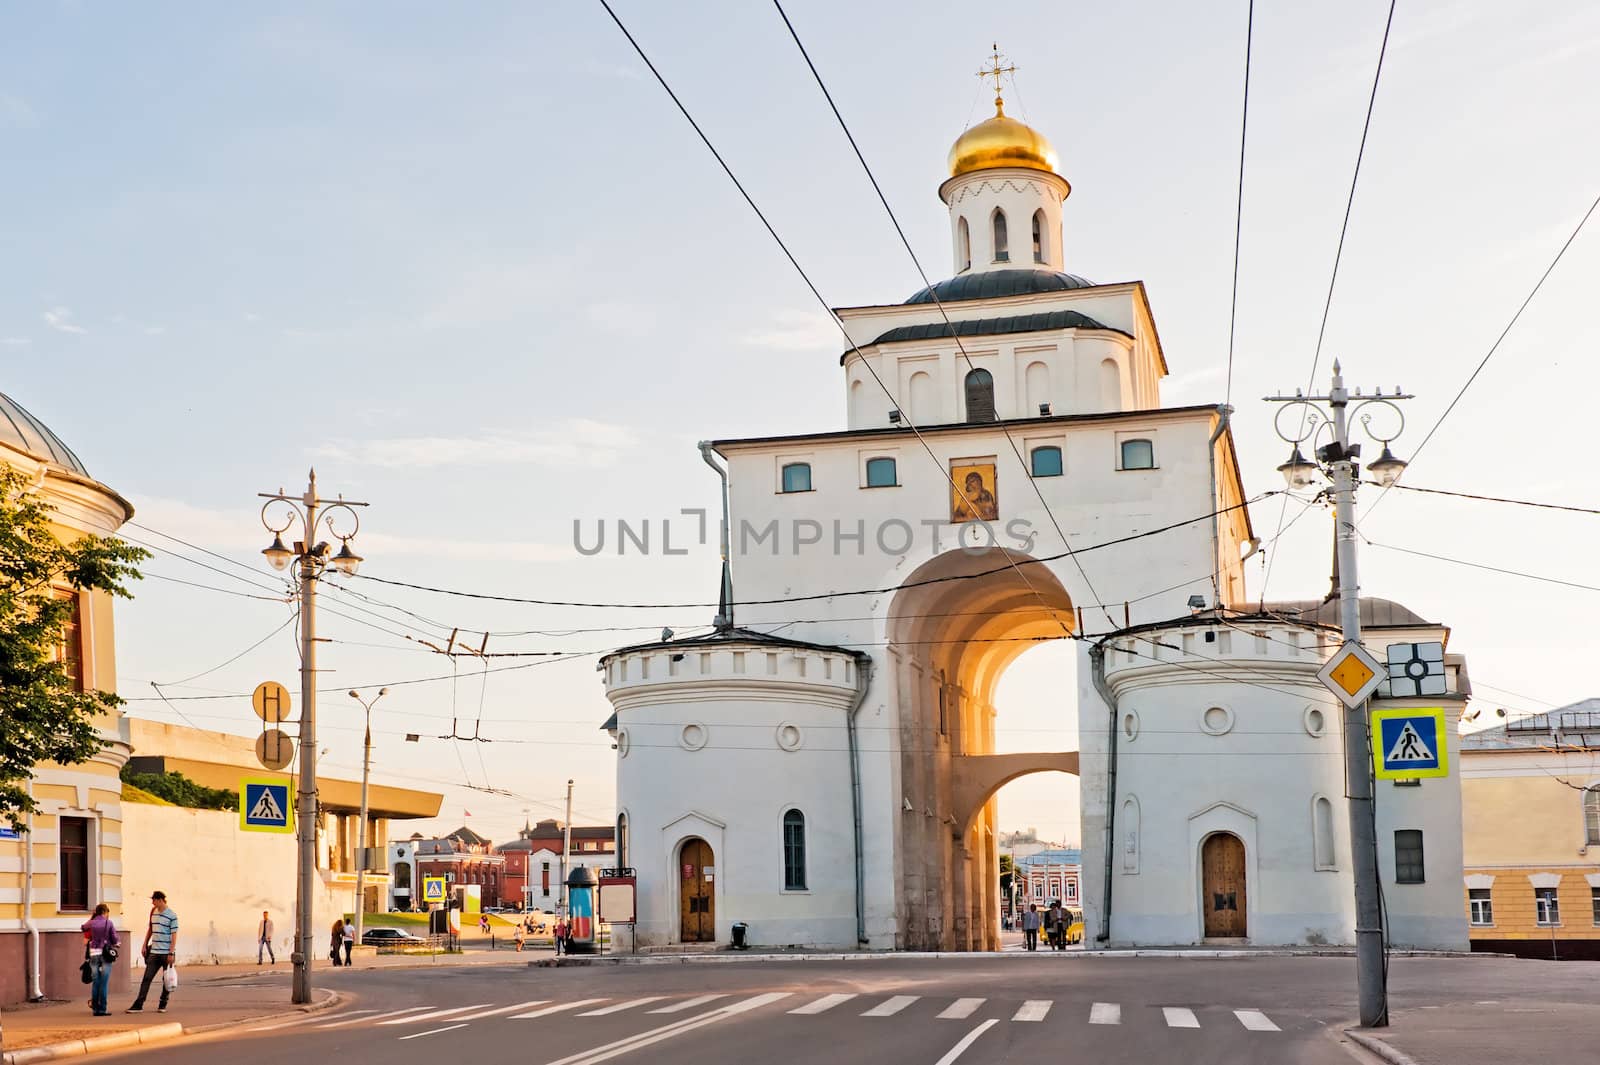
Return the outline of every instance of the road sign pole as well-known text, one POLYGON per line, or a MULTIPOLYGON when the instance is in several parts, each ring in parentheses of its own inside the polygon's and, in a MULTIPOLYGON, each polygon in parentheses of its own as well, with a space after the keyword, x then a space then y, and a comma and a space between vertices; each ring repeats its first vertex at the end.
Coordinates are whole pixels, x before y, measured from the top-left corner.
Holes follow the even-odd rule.
MULTIPOLYGON (((1345 708, 1344 729, 1348 806, 1356 914, 1356 941, 1359 1017, 1362 1027, 1387 1026, 1388 1020, 1384 965, 1384 948, 1367 705, 1365 701, 1345 708)), ((1349 397, 1337 365, 1329 398, 1339 455, 1332 465, 1341 628, 1345 640, 1359 644, 1361 635, 1354 502, 1357 472, 1349 448, 1346 408, 1349 397)))
MULTIPOLYGON (((292 1003, 309 1004, 312 1000, 311 961, 314 954, 314 887, 316 872, 315 854, 317 797, 316 770, 316 657, 315 615, 317 567, 310 542, 300 561, 300 607, 302 700, 299 737, 299 793, 297 797, 297 840, 298 860, 296 900, 296 949, 293 955, 292 1003)), ((309 542, 318 524, 314 473, 304 498, 306 535, 309 542)))

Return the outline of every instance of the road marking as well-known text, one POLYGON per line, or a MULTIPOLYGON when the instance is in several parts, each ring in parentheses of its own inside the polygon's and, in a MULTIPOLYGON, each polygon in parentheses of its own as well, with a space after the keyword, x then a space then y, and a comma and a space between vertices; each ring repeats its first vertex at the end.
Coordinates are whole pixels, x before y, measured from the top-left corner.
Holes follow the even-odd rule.
POLYGON ((667 996, 657 995, 623 1002, 613 1005, 585 1012, 577 1016, 585 1017, 605 1016, 661 1000, 667 996))
POLYGON ((917 1000, 921 996, 909 995, 901 995, 892 997, 877 1006, 862 1013, 862 1017, 888 1017, 898 1013, 917 1000))
POLYGON ((997 1023, 996 1019, 992 1018, 982 1022, 970 1032, 948 1052, 936 1062, 936 1065, 952 1065, 984 1032, 997 1023))
POLYGON ((531 1000, 522 1003, 490 1009, 458 1016, 452 1019, 464 1022, 509 1013, 513 1011, 541 1005, 550 1000, 531 1000))
POLYGON ((1260 1010, 1246 1009, 1232 1011, 1246 1029, 1253 1031, 1280 1031, 1281 1029, 1260 1010))
POLYGON ((1187 1008, 1177 1007, 1162 1007, 1167 1026, 1173 1028, 1199 1028, 1200 1024, 1193 1011, 1187 1008))
MULTIPOLYGON (((791 997, 789 992, 774 992, 760 995, 712 1010, 704 1014, 668 1024, 658 1028, 578 1053, 548 1064, 551 1065, 593 1065, 736 1015, 791 997)), ((723 998, 727 995, 707 996, 707 998, 723 998)))
POLYGON ((459 1029, 467 1026, 464 1022, 446 1027, 422 1032, 400 1037, 400 1041, 405 1041, 459 1029))
POLYGON ((1043 1021, 1052 1004, 1052 1000, 1028 1000, 1023 1003, 1011 1019, 1016 1022, 1034 1022, 1043 1021))
POLYGON ((800 1007, 787 1011, 791 1014, 800 1015, 812 1015, 824 1012, 842 1003, 857 997, 854 993, 839 993, 826 995, 800 1007))
POLYGON ((605 997, 580 999, 569 1003, 562 1003, 513 1015, 508 1019, 533 1019, 572 1009, 607 1001, 605 997))
POLYGON ((433 1010, 429 1012, 399 1017, 393 1019, 380 1021, 383 1026, 423 1022, 491 1006, 490 1002, 470 1005, 433 1010))
POLYGON ((977 1010, 986 1000, 985 998, 959 998, 944 1010, 937 1015, 939 1019, 965 1019, 977 1010))
POLYGON ((430 1009, 431 1007, 423 1005, 379 1013, 373 1016, 359 1017, 352 1017, 314 1025, 313 1027, 320 1029, 333 1028, 353 1024, 380 1020, 384 1018, 407 1014, 430 1009))
POLYGON ((1092 1005, 1090 1014, 1089 1023, 1103 1025, 1120 1025, 1120 1004, 1116 1003, 1097 1002, 1092 1005))
MULTIPOLYGON (((271 1024, 250 1028, 249 1031, 253 1032, 274 1030, 299 1024, 304 1024, 310 1022, 324 1022, 326 1018, 317 1016, 301 1017, 286 1021, 279 1021, 271 1024)), ((345 1012, 341 1014, 342 1018, 353 1019, 360 1014, 369 1014, 377 1012, 376 1009, 364 1009, 345 1012)))
POLYGON ((725 994, 706 994, 667 1006, 648 1011, 651 1014, 670 1014, 679 1012, 723 998, 728 996, 725 994))

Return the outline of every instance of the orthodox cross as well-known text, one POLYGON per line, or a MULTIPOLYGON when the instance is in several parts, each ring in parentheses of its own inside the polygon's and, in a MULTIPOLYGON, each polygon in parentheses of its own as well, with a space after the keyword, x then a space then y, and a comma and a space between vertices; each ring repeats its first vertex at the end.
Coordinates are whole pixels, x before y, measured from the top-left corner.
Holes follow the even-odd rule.
POLYGON ((981 78, 993 78, 995 83, 996 101, 997 109, 1002 105, 1001 84, 1005 74, 1014 74, 1016 69, 1013 63, 1002 66, 1002 56, 998 50, 998 43, 992 44, 993 53, 990 58, 991 65, 980 70, 977 75, 981 78))

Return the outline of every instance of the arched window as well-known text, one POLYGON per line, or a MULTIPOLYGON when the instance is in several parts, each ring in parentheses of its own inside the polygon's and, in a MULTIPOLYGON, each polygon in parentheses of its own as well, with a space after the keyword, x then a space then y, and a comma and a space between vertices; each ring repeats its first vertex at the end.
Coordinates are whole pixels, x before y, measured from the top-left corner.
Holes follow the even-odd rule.
POLYGON ((1040 264, 1046 263, 1048 252, 1046 244, 1044 231, 1045 221, 1044 213, 1042 209, 1035 212, 1032 219, 1032 239, 1033 261, 1040 264))
POLYGON ((1318 795, 1313 802, 1313 832, 1314 868, 1318 870, 1333 870, 1337 868, 1334 849, 1333 809, 1330 799, 1318 795))
POLYGON ((1593 845, 1600 844, 1600 786, 1594 786, 1587 789, 1583 794, 1583 810, 1587 845, 1593 845))
POLYGON ((866 487, 885 487, 898 485, 897 476, 896 460, 891 457, 876 457, 868 460, 866 464, 866 487))
POLYGON ((1129 795, 1124 800, 1117 824, 1117 831, 1123 840, 1121 868, 1124 874, 1135 874, 1139 872, 1141 814, 1139 802, 1135 796, 1129 795))
POLYGON ((966 403, 966 422, 985 422, 997 420, 996 415, 993 377, 986 369, 975 368, 966 375, 964 384, 966 403))
POLYGON ((616 863, 618 868, 628 868, 628 820, 626 812, 621 812, 617 816, 615 845, 616 855, 616 863))
POLYGON ((1102 411, 1115 411, 1121 409, 1122 398, 1119 366, 1114 359, 1108 358, 1102 361, 1100 368, 1100 406, 1102 411))
POLYGON ((808 492, 812 490, 811 468, 809 463, 793 463, 782 466, 782 492, 786 493, 797 492, 808 492))
POLYGON ((1155 468, 1152 440, 1147 439, 1129 439, 1121 442, 1120 448, 1121 470, 1146 470, 1155 468))
POLYGON ((394 877, 394 888, 410 890, 411 884, 411 868, 410 864, 402 861, 395 864, 393 873, 394 877))
POLYGON ((971 265, 971 251, 969 227, 965 217, 960 217, 958 221, 957 232, 957 240, 958 272, 970 269, 971 265))
POLYGON ((915 425, 937 424, 940 418, 938 398, 932 376, 924 371, 918 371, 912 374, 909 385, 910 413, 915 425))
POLYGON ((1061 448, 1054 446, 1042 446, 1033 449, 1030 456, 1031 473, 1033 477, 1052 477, 1061 476, 1063 472, 1061 448))
POLYGON ((852 382, 849 389, 849 409, 852 428, 865 428, 872 416, 869 406, 869 397, 863 381, 858 379, 852 382))
POLYGON ((1027 407, 1023 416, 1031 417, 1036 412, 1041 416, 1048 415, 1051 401, 1050 374, 1049 367, 1042 361, 1035 361, 1028 364, 1024 372, 1024 381, 1027 407))
POLYGON ((1009 262, 1007 226, 1006 219, 1004 212, 997 208, 994 212, 992 218, 993 241, 994 253, 993 258, 995 262, 1009 262))
POLYGON ((783 815, 783 845, 784 889, 791 891, 806 890, 805 865, 806 861, 805 820, 803 812, 793 808, 783 815))

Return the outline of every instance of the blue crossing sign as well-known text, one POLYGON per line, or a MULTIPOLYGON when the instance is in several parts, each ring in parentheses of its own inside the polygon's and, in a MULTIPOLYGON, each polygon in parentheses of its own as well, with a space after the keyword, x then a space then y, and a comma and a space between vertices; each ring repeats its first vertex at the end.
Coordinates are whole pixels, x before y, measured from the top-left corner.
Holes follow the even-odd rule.
POLYGON ((1400 779, 1430 777, 1445 777, 1449 775, 1448 732, 1444 708, 1390 709, 1372 711, 1370 716, 1375 776, 1380 779, 1400 779))
POLYGON ((446 878, 442 876, 423 876, 423 902, 431 904, 443 904, 446 900, 446 878))
POLYGON ((245 831, 292 833, 294 828, 291 785, 288 781, 269 778, 243 778, 240 789, 240 828, 245 831))

